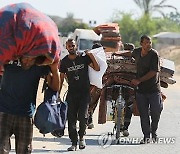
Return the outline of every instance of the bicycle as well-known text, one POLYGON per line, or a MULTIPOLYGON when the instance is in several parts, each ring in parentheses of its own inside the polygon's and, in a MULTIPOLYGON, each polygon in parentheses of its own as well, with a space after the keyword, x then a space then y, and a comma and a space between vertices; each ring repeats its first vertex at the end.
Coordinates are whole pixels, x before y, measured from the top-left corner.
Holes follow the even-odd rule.
POLYGON ((113 119, 115 123, 112 134, 114 135, 115 134, 117 141, 120 137, 120 133, 122 130, 123 125, 124 121, 124 111, 126 103, 124 96, 123 98, 124 93, 123 95, 123 89, 127 89, 134 90, 134 88, 128 85, 120 85, 114 84, 116 85, 106 86, 107 90, 110 89, 116 89, 116 91, 118 94, 117 99, 116 97, 114 98, 111 96, 112 97, 107 99, 111 100, 113 113, 112 114, 112 119, 113 119), (115 133, 116 131, 116 135, 115 133))

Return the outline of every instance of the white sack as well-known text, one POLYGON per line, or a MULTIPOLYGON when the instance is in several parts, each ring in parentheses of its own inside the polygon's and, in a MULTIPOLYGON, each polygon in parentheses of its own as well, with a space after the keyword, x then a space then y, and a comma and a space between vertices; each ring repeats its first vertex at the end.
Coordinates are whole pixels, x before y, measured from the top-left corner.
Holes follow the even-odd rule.
POLYGON ((99 47, 101 48, 96 48, 89 51, 91 53, 92 53, 98 63, 100 67, 100 71, 96 71, 92 68, 89 65, 89 74, 90 84, 94 85, 99 88, 102 88, 102 78, 107 68, 106 56, 104 51, 103 47, 99 47))

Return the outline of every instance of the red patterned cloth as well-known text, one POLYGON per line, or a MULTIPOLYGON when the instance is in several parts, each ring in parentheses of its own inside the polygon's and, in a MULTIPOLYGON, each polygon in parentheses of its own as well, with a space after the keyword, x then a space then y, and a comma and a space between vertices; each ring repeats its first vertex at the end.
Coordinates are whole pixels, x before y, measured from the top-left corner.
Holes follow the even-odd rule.
POLYGON ((37 10, 30 5, 26 3, 18 3, 16 4, 8 5, 1 9, 0 10, 0 66, 7 62, 15 59, 22 56, 36 57, 41 55, 45 55, 49 59, 53 61, 55 59, 59 59, 60 49, 60 44, 57 27, 53 21, 46 15, 37 10))
POLYGON ((4 71, 3 65, 2 67, 0 64, 0 76, 2 76, 4 71))

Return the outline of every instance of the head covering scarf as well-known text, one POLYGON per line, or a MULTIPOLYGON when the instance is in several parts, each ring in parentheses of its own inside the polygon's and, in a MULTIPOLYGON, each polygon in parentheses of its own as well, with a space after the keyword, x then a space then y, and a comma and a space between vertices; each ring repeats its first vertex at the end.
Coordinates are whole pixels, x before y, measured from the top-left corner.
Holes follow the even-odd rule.
POLYGON ((16 4, 8 5, 1 9, 0 10, 0 66, 11 60, 13 60, 22 56, 33 57, 41 56, 45 56, 53 62, 55 59, 59 59, 60 49, 60 44, 57 27, 53 21, 46 15, 37 10, 27 3, 18 3, 16 4))

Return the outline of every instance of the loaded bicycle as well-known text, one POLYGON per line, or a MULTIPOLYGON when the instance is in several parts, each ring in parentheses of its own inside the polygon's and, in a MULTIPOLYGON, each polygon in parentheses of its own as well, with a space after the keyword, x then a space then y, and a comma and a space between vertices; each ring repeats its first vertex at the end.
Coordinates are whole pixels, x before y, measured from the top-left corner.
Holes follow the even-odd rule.
MULTIPOLYGON (((113 93, 109 93, 107 96, 108 103, 112 103, 111 104, 112 113, 110 113, 112 117, 113 122, 114 120, 114 125, 112 134, 115 135, 116 139, 119 139, 120 137, 120 133, 122 132, 124 136, 128 136, 129 134, 126 130, 126 132, 123 131, 124 121, 125 109, 128 104, 127 103, 128 101, 133 103, 134 98, 135 96, 133 95, 129 96, 127 96, 129 91, 132 91, 134 95, 134 89, 134 88, 128 85, 118 84, 113 84, 110 86, 106 86, 107 92, 107 94, 109 90, 110 91, 113 93), (127 98, 128 97, 128 100, 127 98)), ((131 106, 133 105, 132 103, 131 106)))

